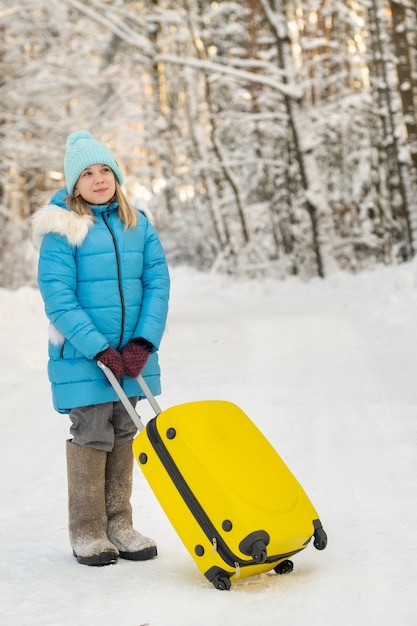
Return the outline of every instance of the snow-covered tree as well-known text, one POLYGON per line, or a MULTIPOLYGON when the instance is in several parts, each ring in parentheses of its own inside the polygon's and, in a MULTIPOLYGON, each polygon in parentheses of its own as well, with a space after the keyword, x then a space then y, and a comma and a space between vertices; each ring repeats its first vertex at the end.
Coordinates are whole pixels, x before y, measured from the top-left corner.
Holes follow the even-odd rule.
POLYGON ((409 0, 319 0, 208 0, 25 0, 0 0, 1 121, 0 192, 1 213, 0 264, 3 285, 12 286, 34 278, 34 263, 28 263, 30 213, 62 183, 62 163, 66 135, 74 129, 86 128, 111 146, 125 169, 127 190, 135 203, 150 207, 171 261, 192 263, 200 267, 253 275, 328 275, 335 267, 356 271, 374 264, 400 262, 416 254, 417 100, 416 5, 409 0))

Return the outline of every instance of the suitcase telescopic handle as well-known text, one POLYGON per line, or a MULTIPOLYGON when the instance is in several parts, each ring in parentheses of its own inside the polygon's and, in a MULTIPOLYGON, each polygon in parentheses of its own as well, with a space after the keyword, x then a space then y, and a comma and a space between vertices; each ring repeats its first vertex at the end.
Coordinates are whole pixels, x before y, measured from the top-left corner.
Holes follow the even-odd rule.
MULTIPOLYGON (((98 365, 102 370, 115 391, 126 410, 140 432, 144 427, 144 425, 138 414, 130 402, 126 394, 110 368, 100 361, 96 361, 98 365)), ((137 378, 139 384, 156 415, 162 412, 161 408, 152 393, 149 387, 141 374, 137 378)))

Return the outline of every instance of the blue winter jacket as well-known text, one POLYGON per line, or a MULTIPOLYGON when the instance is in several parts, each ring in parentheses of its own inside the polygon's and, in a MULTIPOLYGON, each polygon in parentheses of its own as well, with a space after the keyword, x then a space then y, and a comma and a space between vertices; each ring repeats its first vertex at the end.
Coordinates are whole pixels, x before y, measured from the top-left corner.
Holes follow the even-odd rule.
MULTIPOLYGON (((143 338, 153 345, 154 349, 143 371, 144 378, 155 395, 160 393, 160 372, 157 353, 166 323, 170 281, 165 255, 156 232, 146 217, 138 211, 137 227, 126 229, 118 215, 118 205, 91 206, 95 216, 80 216, 67 208, 65 202, 67 191, 62 189, 52 199, 50 204, 38 210, 33 217, 34 238, 39 244, 38 284, 44 301, 46 314, 50 321, 48 374, 51 382, 54 407, 59 413, 68 413, 71 408, 117 400, 116 395, 94 358, 100 352, 111 346, 119 350, 134 338, 143 338)), ((128 396, 145 396, 135 379, 124 377, 121 384, 128 396)))

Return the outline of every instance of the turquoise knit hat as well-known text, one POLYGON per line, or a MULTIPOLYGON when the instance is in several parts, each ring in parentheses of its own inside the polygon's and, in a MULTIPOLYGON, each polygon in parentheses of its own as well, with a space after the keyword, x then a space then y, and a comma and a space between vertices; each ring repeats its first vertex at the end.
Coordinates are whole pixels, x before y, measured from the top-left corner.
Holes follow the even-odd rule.
POLYGON ((119 184, 123 184, 123 174, 117 162, 109 149, 101 142, 93 138, 89 132, 84 130, 80 130, 70 134, 67 139, 66 144, 66 150, 64 160, 64 170, 66 182, 66 187, 69 195, 73 195, 74 188, 79 177, 83 170, 91 165, 98 164, 103 164, 107 165, 112 169, 119 184))

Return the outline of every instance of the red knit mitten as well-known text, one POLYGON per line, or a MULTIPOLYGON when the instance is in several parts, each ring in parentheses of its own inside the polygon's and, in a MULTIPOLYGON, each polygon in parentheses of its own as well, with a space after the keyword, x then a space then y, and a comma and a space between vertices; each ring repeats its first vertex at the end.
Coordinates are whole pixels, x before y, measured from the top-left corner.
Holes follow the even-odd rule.
POLYGON ((95 356, 95 360, 99 360, 111 369, 117 379, 121 379, 123 372, 122 355, 111 346, 104 351, 95 356))
POLYGON ((152 349, 152 344, 142 339, 133 340, 126 345, 121 351, 123 370, 124 374, 135 379, 141 372, 146 364, 152 349))

